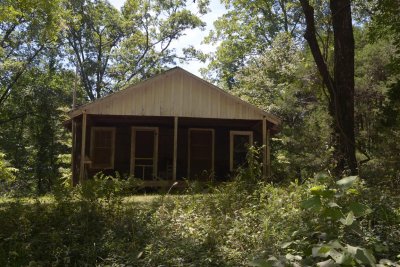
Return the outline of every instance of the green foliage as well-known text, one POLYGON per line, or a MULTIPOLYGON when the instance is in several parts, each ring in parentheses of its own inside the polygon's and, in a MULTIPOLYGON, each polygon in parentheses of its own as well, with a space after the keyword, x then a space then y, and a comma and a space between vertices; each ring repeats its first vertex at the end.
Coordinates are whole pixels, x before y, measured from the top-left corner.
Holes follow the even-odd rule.
MULTIPOLYGON (((68 157, 70 153, 71 137, 63 123, 68 118, 64 115, 72 102, 72 88, 77 87, 77 103, 83 103, 90 99, 101 97, 131 82, 146 78, 162 70, 165 66, 173 64, 176 59, 176 51, 168 46, 184 34, 185 30, 203 26, 199 16, 188 9, 186 1, 126 1, 121 11, 117 10, 107 1, 80 0, 76 1, 44 1, 40 0, 28 1, 1 1, 0 11, 0 148, 7 156, 7 160, 19 170, 11 193, 21 195, 44 194, 58 188, 62 182, 65 186, 70 175, 68 157), (75 79, 72 69, 75 64, 80 79, 75 79)), ((197 1, 198 9, 201 14, 207 12, 207 0, 197 1)))
POLYGON ((34 0, 30 1, 22 0, 2 0, 0 7, 0 76, 2 77, 0 81, 0 108, 2 107, 19 81, 26 71, 37 64, 36 60, 47 48, 56 42, 63 21, 64 11, 61 7, 61 0, 50 1, 40 0, 34 0))
POLYGON ((310 55, 300 52, 291 35, 285 34, 278 34, 272 44, 271 48, 258 58, 253 60, 236 75, 237 85, 232 91, 240 97, 282 118, 282 126, 279 134, 272 139, 272 146, 274 151, 272 167, 274 168, 275 181, 281 181, 287 177, 295 177, 301 180, 327 168, 330 162, 329 158, 330 152, 330 121, 326 110, 321 104, 325 98, 321 91, 317 91, 314 87, 320 87, 314 67, 308 64, 310 55))
POLYGON ((126 178, 121 176, 117 173, 113 176, 106 175, 100 172, 96 174, 93 178, 86 180, 81 184, 77 185, 77 187, 73 190, 77 190, 79 195, 84 199, 90 201, 95 201, 99 199, 103 199, 109 201, 116 197, 120 197, 124 195, 130 195, 136 193, 137 189, 141 184, 140 180, 138 180, 132 177, 128 177, 126 178))
POLYGON ((0 186, 5 189, 3 189, 0 193, 4 193, 9 190, 13 182, 15 182, 16 176, 15 176, 18 171, 19 170, 11 166, 9 162, 7 162, 5 158, 5 154, 0 152, 0 186))
MULTIPOLYGON (((126 1, 120 12, 107 1, 73 0, 66 2, 65 6, 70 14, 68 18, 65 33, 68 51, 72 58, 69 62, 77 66, 82 84, 88 99, 93 100, 108 94, 130 83, 147 78, 161 71, 168 65, 174 65, 177 58, 176 51, 170 48, 170 44, 184 34, 185 30, 205 26, 199 17, 187 8, 186 1, 167 1, 154 0, 150 1, 132 0, 126 1)), ((200 1, 199 7, 201 14, 206 11, 204 1, 200 1)))
POLYGON ((71 97, 65 88, 72 86, 73 78, 70 72, 63 72, 57 73, 52 69, 51 62, 47 62, 43 68, 34 68, 28 71, 20 80, 18 86, 10 95, 8 100, 3 107, 0 117, 10 121, 0 124, 0 148, 6 152, 7 158, 13 166, 19 169, 14 187, 13 193, 19 195, 32 193, 43 194, 50 191, 59 183, 60 172, 63 168, 65 173, 65 168, 70 168, 70 162, 60 160, 61 155, 70 154, 69 134, 63 124, 66 108, 60 108, 67 106, 71 102, 71 97))
MULTIPOLYGON (((251 148, 248 167, 239 169, 233 182, 207 188, 207 194, 198 195, 193 187, 182 195, 172 196, 168 193, 149 203, 139 203, 123 197, 137 191, 140 185, 136 179, 100 174, 73 189, 69 187, 71 138, 62 123, 71 100, 71 90, 74 86, 74 75, 70 68, 71 62, 78 63, 78 103, 102 96, 130 82, 148 77, 175 62, 176 54, 169 44, 184 34, 185 30, 204 26, 198 15, 188 10, 186 1, 127 1, 120 12, 105 1, 41 1, 4 1, 0 4, 0 151, 0 192, 6 196, 54 193, 54 200, 37 199, 25 202, 19 199, 4 199, 0 201, 0 266, 127 266, 240 266, 244 265, 271 266, 275 264, 303 265, 395 265, 400 251, 400 208, 396 188, 400 183, 399 165, 400 133, 398 65, 399 31, 398 3, 393 0, 379 1, 371 21, 366 13, 375 5, 374 1, 354 1, 357 12, 355 89, 358 156, 361 162, 360 175, 366 184, 351 176, 336 182, 325 176, 314 180, 308 178, 331 167, 331 122, 327 114, 325 92, 308 52, 302 44, 298 34, 303 30, 298 1, 259 1, 225 0, 228 12, 217 21, 206 42, 218 45, 216 54, 202 57, 210 59, 209 76, 242 98, 281 117, 283 121, 281 132, 272 139, 274 178, 280 185, 261 183, 260 149, 251 148), (367 21, 376 36, 375 44, 368 39, 367 21)), ((332 41, 327 0, 316 5, 315 17, 321 27, 317 30, 326 60, 331 67, 332 41)), ((197 1, 201 15, 206 12, 208 1, 197 1)), ((192 47, 186 51, 194 54, 196 50, 192 47)))
POLYGON ((301 16, 300 4, 296 1, 255 1, 230 0, 223 1, 228 11, 214 23, 214 28, 205 40, 205 43, 218 44, 217 50, 215 55, 209 55, 210 63, 207 69, 202 71, 204 75, 209 74, 209 78, 216 76, 216 82, 219 82, 222 87, 232 89, 236 83, 235 74, 243 67, 247 65, 250 60, 256 58, 268 50, 279 33, 286 33, 294 37, 298 35, 300 15, 301 16))
MULTIPOLYGON (((378 230, 370 228, 371 220, 380 218, 379 209, 372 210, 365 202, 374 203, 372 195, 361 197, 361 194, 369 194, 368 189, 361 184, 357 176, 346 177, 333 184, 326 181, 327 177, 321 176, 325 181, 309 188, 310 197, 302 202, 301 206, 305 211, 303 215, 307 223, 304 227, 297 230, 292 234, 292 239, 281 246, 288 253, 283 257, 271 257, 267 260, 259 260, 252 262, 252 266, 274 266, 278 264, 290 265, 295 264, 306 265, 315 264, 319 266, 360 266, 365 265, 374 266, 378 263, 375 255, 381 258, 386 256, 383 250, 387 253, 389 240, 384 241, 379 238, 391 229, 391 223, 387 219, 385 227, 378 230)), ((398 247, 398 241, 391 243, 394 253, 391 259, 395 259, 398 247)), ((395 262, 382 258, 379 263, 395 266, 395 262)), ((392 219, 398 222, 400 218, 397 210, 397 215, 392 214, 392 219)), ((399 237, 394 237, 389 239, 393 241, 399 237)))
POLYGON ((396 164, 399 158, 399 149, 398 142, 394 141, 399 134, 399 122, 396 118, 400 113, 396 110, 397 106, 392 95, 394 84, 398 78, 398 74, 391 66, 393 58, 396 48, 391 41, 383 38, 371 43, 368 37, 371 33, 370 29, 357 28, 355 34, 357 47, 356 52, 355 93, 356 125, 356 131, 358 139, 359 160, 364 163, 360 166, 360 177, 372 184, 385 184, 396 187, 399 183, 399 173, 396 164))
POLYGON ((284 263, 293 264, 310 259, 307 265, 329 259, 338 262, 355 264, 390 258, 394 264, 400 247, 399 238, 400 207, 394 196, 359 183, 354 176, 335 183, 323 176, 319 179, 302 184, 294 183, 278 186, 252 180, 257 174, 250 170, 243 169, 234 181, 214 188, 207 194, 164 195, 149 202, 137 202, 133 197, 125 198, 120 196, 136 182, 111 177, 100 174, 94 180, 88 181, 77 188, 74 193, 61 194, 51 201, 37 200, 26 202, 9 200, 0 202, 0 266, 48 265, 147 266, 268 266, 282 258, 268 259, 270 255, 284 255, 284 263))

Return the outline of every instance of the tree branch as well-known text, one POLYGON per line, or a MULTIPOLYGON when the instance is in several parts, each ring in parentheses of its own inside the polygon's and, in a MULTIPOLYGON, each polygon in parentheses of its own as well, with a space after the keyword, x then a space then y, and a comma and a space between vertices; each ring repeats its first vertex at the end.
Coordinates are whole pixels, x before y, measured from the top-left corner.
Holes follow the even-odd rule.
POLYGON ((17 83, 19 79, 28 68, 31 63, 44 48, 44 45, 42 45, 28 58, 23 67, 20 71, 16 73, 11 82, 7 85, 5 90, 1 96, 0 99, 0 106, 7 98, 13 86, 17 83))
POLYGON ((0 120, 0 125, 2 125, 15 120, 25 117, 27 114, 25 111, 24 113, 18 114, 9 118, 2 120, 0 120))
POLYGON ((308 43, 315 61, 318 69, 329 92, 334 96, 334 83, 332 77, 329 72, 327 65, 321 52, 318 42, 316 38, 316 34, 314 14, 314 9, 310 5, 308 0, 300 0, 301 5, 306 18, 306 30, 304 36, 308 43))

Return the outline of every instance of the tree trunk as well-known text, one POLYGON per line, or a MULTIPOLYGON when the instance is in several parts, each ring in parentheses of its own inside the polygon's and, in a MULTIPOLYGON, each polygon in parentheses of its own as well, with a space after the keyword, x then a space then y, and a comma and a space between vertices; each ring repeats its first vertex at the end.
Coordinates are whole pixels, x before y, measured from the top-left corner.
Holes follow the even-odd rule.
POLYGON ((333 77, 329 72, 328 68, 320 49, 316 36, 316 32, 314 14, 314 10, 307 0, 300 0, 306 20, 306 31, 304 36, 308 43, 318 69, 328 90, 329 96, 329 112, 333 119, 333 124, 334 138, 333 143, 335 151, 334 156, 336 161, 335 176, 341 176, 347 168, 352 175, 356 175, 358 171, 355 153, 354 114, 354 41, 352 24, 350 0, 330 0, 330 4, 332 23, 334 34, 334 73, 333 77))
POLYGON ((334 35, 334 85, 336 97, 334 97, 335 103, 337 121, 335 132, 338 138, 338 150, 339 154, 338 163, 338 171, 341 172, 347 167, 352 175, 357 174, 357 162, 355 154, 354 113, 354 44, 351 11, 351 5, 350 0, 330 0, 330 6, 332 19, 332 23, 334 35))

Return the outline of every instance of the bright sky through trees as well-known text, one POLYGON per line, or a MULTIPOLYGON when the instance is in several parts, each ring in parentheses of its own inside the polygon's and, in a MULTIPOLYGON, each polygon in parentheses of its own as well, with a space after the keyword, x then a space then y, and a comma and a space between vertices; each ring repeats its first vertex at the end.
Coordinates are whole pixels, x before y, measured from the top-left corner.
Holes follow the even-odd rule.
MULTIPOLYGON (((180 38, 179 40, 172 43, 171 47, 176 49, 177 51, 181 51, 181 49, 190 45, 193 45, 196 49, 200 49, 203 53, 213 53, 217 47, 209 44, 202 44, 203 39, 213 27, 213 22, 225 12, 225 7, 221 4, 219 0, 210 0, 210 9, 211 11, 207 14, 201 17, 202 20, 207 23, 206 29, 202 32, 200 29, 188 30, 186 31, 186 35, 180 38)), ((179 67, 180 66, 194 74, 200 76, 199 69, 208 65, 196 60, 192 61, 183 63, 177 62, 179 67)), ((110 3, 119 9, 123 6, 125 0, 109 0, 110 3)), ((191 9, 195 10, 196 4, 189 0, 188 4, 191 9)))

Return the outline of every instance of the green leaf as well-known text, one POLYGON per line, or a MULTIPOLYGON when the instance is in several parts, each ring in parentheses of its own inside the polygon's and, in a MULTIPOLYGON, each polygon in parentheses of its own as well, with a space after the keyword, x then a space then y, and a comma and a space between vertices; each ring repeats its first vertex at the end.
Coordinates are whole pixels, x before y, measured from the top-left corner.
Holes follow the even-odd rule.
POLYGON ((316 179, 320 181, 325 182, 329 179, 329 176, 325 173, 318 173, 314 176, 315 178, 316 179))
POLYGON ((378 244, 374 244, 374 251, 382 253, 383 252, 388 252, 389 250, 388 246, 386 244, 382 244, 376 243, 378 244))
POLYGON ((363 248, 347 245, 346 248, 347 252, 351 254, 357 261, 358 262, 362 264, 366 264, 368 265, 375 266, 376 262, 376 260, 375 258, 369 250, 363 248))
POLYGON ((298 260, 298 261, 302 259, 302 257, 298 255, 293 255, 289 253, 285 255, 285 258, 290 261, 298 260))
POLYGON ((332 260, 331 259, 321 262, 317 263, 317 266, 320 267, 334 267, 338 265, 332 260))
POLYGON ((338 240, 334 240, 330 242, 329 241, 329 246, 332 248, 339 249, 343 249, 343 247, 339 241, 338 240))
POLYGON ((248 263, 248 266, 257 267, 273 267, 273 266, 275 262, 274 260, 268 260, 268 261, 264 259, 255 259, 248 263))
POLYGON ((329 256, 330 247, 328 246, 317 246, 312 248, 312 256, 314 257, 318 257, 327 258, 325 257, 329 256))
POLYGON ((286 242, 281 245, 281 249, 282 247, 284 249, 289 247, 293 242, 294 241, 289 241, 291 242, 286 242))
POLYGON ((337 220, 342 217, 342 213, 339 208, 332 208, 328 207, 323 210, 322 215, 326 218, 331 218, 333 220, 337 220))
POLYGON ((336 182, 336 184, 343 188, 344 189, 350 188, 358 178, 357 176, 348 176, 350 177, 346 177, 336 182))
POLYGON ((372 211, 369 207, 363 204, 361 204, 357 202, 354 202, 350 204, 349 205, 350 210, 354 213, 355 217, 359 217, 364 216, 371 213, 372 211))
POLYGON ((351 226, 349 225, 353 224, 355 217, 354 218, 354 214, 351 210, 347 215, 348 216, 344 219, 340 219, 340 222, 345 225, 347 226, 351 226))
POLYGON ((335 249, 332 249, 329 254, 332 258, 333 259, 334 259, 337 264, 346 265, 351 265, 352 259, 351 255, 349 253, 345 252, 340 252, 335 249))
POLYGON ((356 254, 355 257, 357 260, 364 264, 367 264, 371 266, 375 266, 376 262, 376 260, 370 251, 366 249, 358 249, 356 254))
POLYGON ((322 205, 320 197, 316 196, 314 196, 304 201, 302 201, 301 206, 302 208, 309 209, 319 209, 322 205))
POLYGON ((321 185, 317 186, 315 186, 310 189, 311 193, 311 194, 316 195, 320 195, 320 192, 326 189, 325 188, 325 187, 321 185))
POLYGON ((337 203, 333 202, 329 202, 328 205, 329 207, 334 208, 340 208, 340 207, 337 203))
POLYGON ((319 249, 319 253, 324 254, 328 253, 331 249, 329 246, 323 246, 319 249))
POLYGON ((294 233, 291 234, 291 237, 295 237, 300 233, 298 232, 300 231, 296 230, 292 232, 294 233))
POLYGON ((330 189, 326 189, 325 186, 321 186, 321 185, 319 186, 315 186, 310 189, 312 195, 319 196, 321 196, 325 198, 330 198, 334 196, 335 195, 335 191, 330 189))
POLYGON ((396 263, 388 259, 380 259, 379 261, 379 265, 382 266, 396 266, 396 263))

